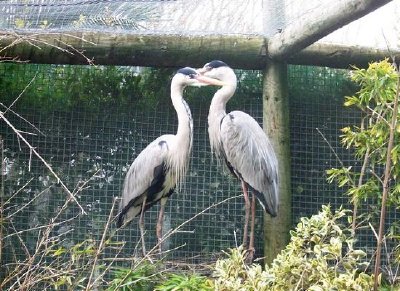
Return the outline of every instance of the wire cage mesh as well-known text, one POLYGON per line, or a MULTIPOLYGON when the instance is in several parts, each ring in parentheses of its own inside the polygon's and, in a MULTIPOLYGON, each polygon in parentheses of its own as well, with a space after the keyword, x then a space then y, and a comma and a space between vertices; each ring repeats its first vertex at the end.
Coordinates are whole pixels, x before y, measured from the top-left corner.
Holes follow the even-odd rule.
MULTIPOLYGON (((8 115, 10 122, 23 132, 34 132, 26 138, 59 175, 70 190, 82 188, 76 197, 89 215, 79 217, 80 209, 71 201, 68 208, 56 222, 71 219, 68 223, 63 223, 53 229, 56 234, 65 236, 63 245, 70 248, 77 243, 89 239, 99 240, 112 207, 114 197, 120 196, 124 177, 132 161, 152 140, 163 134, 175 132, 177 127, 176 115, 168 97, 162 95, 163 90, 159 90, 160 96, 153 100, 143 100, 143 104, 134 103, 131 107, 107 104, 91 107, 68 106, 68 100, 62 105, 44 99, 40 109, 27 102, 20 108, 19 113, 24 120, 15 115, 8 115)), ((172 195, 167 204, 164 227, 165 232, 189 220, 175 235, 164 243, 164 248, 173 249, 172 258, 176 260, 184 258, 189 263, 207 261, 221 250, 235 246, 241 242, 244 207, 240 184, 226 172, 213 160, 209 149, 207 127, 207 118, 210 95, 207 91, 207 95, 189 100, 194 121, 194 140, 191 164, 183 186, 172 195), (214 204, 218 205, 193 218, 197 214, 214 204), (227 203, 217 204, 225 199, 236 196, 227 203)), ((28 183, 21 193, 12 198, 12 206, 7 209, 7 215, 13 215, 11 222, 16 231, 34 229, 22 234, 29 248, 35 248, 38 225, 45 225, 65 201, 67 195, 56 179, 16 136, 11 128, 2 122, 2 135, 5 143, 7 160, 5 178, 6 198, 10 198, 23 184, 28 183), (19 206, 33 200, 23 211, 13 214, 19 206)), ((2 81, 12 78, 17 74, 26 75, 26 79, 35 78, 33 86, 23 94, 27 96, 34 91, 44 95, 51 94, 50 99, 58 99, 56 91, 64 92, 67 99, 77 92, 73 88, 77 84, 82 95, 86 94, 81 77, 94 70, 107 79, 104 68, 77 66, 13 65, 2 64, 2 81)), ((128 242, 120 255, 128 257, 141 251, 136 247, 140 237, 136 219, 130 225, 116 233, 115 240, 128 242)), ((155 224, 159 207, 157 204, 145 213, 146 242, 149 247, 155 246, 155 224)), ((257 92, 239 104, 260 121, 262 117, 261 92, 257 92)), ((262 211, 258 208, 256 249, 258 257, 262 255, 262 211)), ((6 240, 8 247, 12 248, 14 253, 24 256, 17 239, 14 235, 6 240)), ((17 87, 8 90, 17 94, 23 90, 26 84, 22 80, 17 87)), ((136 70, 123 69, 123 77, 139 75, 136 70)), ((156 85, 169 88, 170 79, 156 85)), ((115 79, 115 87, 123 79, 115 79)), ((110 92, 95 92, 107 95, 110 92)), ((95 96, 89 94, 88 101, 95 96)))
POLYGON ((105 31, 154 34, 210 34, 214 33, 254 34, 262 31, 261 13, 262 1, 223 1, 203 0, 194 2, 182 0, 146 0, 128 1, 120 0, 116 1, 107 0, 39 1, 33 0, 29 1, 9 0, 0 2, 0 27, 6 29, 49 31, 71 31, 78 30, 105 31), (249 15, 244 22, 243 15, 249 15), (241 9, 236 8, 240 5, 241 9))
MULTIPOLYGON (((114 218, 113 206, 121 192, 123 180, 130 164, 143 148, 158 136, 176 131, 177 120, 168 95, 171 70, 151 71, 136 67, 42 65, 0 63, 0 97, 6 106, 16 102, 10 109, 0 108, 10 123, 1 122, 3 203, 7 206, 1 210, 5 223, 1 225, 1 277, 14 267, 13 262, 22 261, 36 248, 41 232, 53 224, 50 245, 56 240, 68 250, 82 243, 100 242, 109 218, 114 218), (68 200, 69 196, 60 181, 74 193, 87 214, 83 216, 77 204, 68 200), (32 153, 37 149, 47 164, 32 153), (21 135, 32 145, 31 149, 21 139, 21 135), (49 167, 59 176, 54 177, 49 167)), ((0 28, 13 33, 27 32, 32 33, 93 32, 104 31, 123 34, 190 35, 253 35, 270 37, 301 18, 333 5, 334 1, 227 0, 223 1, 148 0, 129 1, 89 0, 56 1, 48 0, 0 0, 0 28)), ((288 66, 291 154, 292 224, 296 224, 301 217, 313 215, 326 203, 335 209, 343 205, 351 207, 343 189, 326 182, 326 169, 342 165, 360 167, 351 152, 343 149, 340 143, 340 128, 360 122, 360 112, 343 107, 343 97, 356 91, 348 80, 347 71, 316 67, 288 66)), ((194 122, 194 141, 190 167, 183 184, 168 201, 164 225, 164 232, 182 225, 177 232, 164 242, 164 248, 170 250, 167 260, 189 264, 214 262, 222 250, 237 246, 242 240, 244 205, 239 182, 212 159, 207 134, 207 116, 212 90, 186 91, 194 122)), ((356 25, 343 28, 347 35, 338 33, 323 40, 333 43, 350 44, 377 45, 384 29, 390 44, 398 43, 397 3, 387 17, 381 17, 379 23, 365 20, 356 25), (371 42, 372 29, 380 35, 371 42), (368 35, 364 40, 357 37, 365 30, 368 35), (368 22, 375 27, 362 29, 368 22), (389 18, 396 24, 386 23, 389 18)), ((263 119, 262 100, 262 73, 258 71, 238 71, 239 83, 237 95, 228 105, 229 110, 239 109, 250 113, 261 124, 263 119)), ((103 259, 107 262, 128 258, 140 256, 139 233, 136 219, 127 227, 117 231, 111 220, 112 240, 123 247, 106 249, 103 259)), ((146 244, 150 248, 156 244, 155 227, 159 206, 155 205, 145 214, 146 244)), ((358 245, 372 256, 375 248, 374 233, 369 229, 362 229, 357 236, 358 245)), ((256 218, 256 257, 263 256, 263 211, 258 207, 256 218)), ((390 209, 387 225, 397 220, 397 211, 390 209)), ((187 54, 187 48, 175 47, 177 53, 187 54)), ((373 203, 365 203, 363 211, 371 211, 373 203)), ((235 58, 237 52, 230 50, 226 55, 235 58)), ((53 260, 51 251, 47 260, 53 260)), ((220 51, 228 50, 221 46, 220 51)))
MULTIPOLYGON (((134 34, 185 35, 227 35, 231 34, 240 35, 261 35, 269 37, 296 23, 301 19, 308 19, 327 10, 337 5, 337 1, 325 0, 300 1, 296 0, 221 0, 217 1, 211 0, 190 1, 184 0, 137 0, 133 1, 117 0, 73 0, 69 1, 47 0, 5 0, 0 2, 0 28, 17 32, 28 31, 39 33, 70 32, 77 31, 130 33, 134 34)), ((400 6, 398 1, 393 1, 383 7, 323 38, 320 42, 332 44, 353 45, 374 48, 385 48, 397 49, 400 43, 398 38, 399 24, 398 18, 400 6)))
MULTIPOLYGON (((10 223, 6 225, 3 246, 7 251, 3 253, 2 262, 4 266, 15 258, 24 258, 35 247, 39 232, 50 222, 55 223, 54 236, 60 237, 65 248, 70 248, 80 242, 100 239, 109 216, 113 218, 116 212, 110 213, 114 199, 120 195, 124 177, 131 162, 146 145, 161 134, 172 133, 176 130, 177 120, 168 95, 171 70, 150 74, 154 86, 143 96, 127 84, 142 82, 143 68, 13 64, 1 63, 0 68, 0 95, 8 97, 8 105, 18 98, 16 103, 18 115, 6 110, 5 116, 43 157, 70 190, 79 189, 77 199, 87 212, 87 216, 81 216, 79 208, 73 201, 57 220, 50 220, 64 204, 68 195, 58 181, 6 123, 0 124, 2 138, 4 142, 3 177, 5 188, 4 198, 10 202, 4 212, 10 223)), ((343 96, 352 94, 356 88, 348 81, 346 70, 300 66, 290 66, 288 72, 289 86, 293 225, 302 217, 317 213, 322 205, 329 204, 335 209, 343 205, 350 207, 342 189, 326 182, 325 170, 339 166, 338 157, 345 165, 358 166, 352 154, 340 145, 340 128, 360 121, 360 112, 343 107, 343 96)), ((197 264, 215 261, 221 250, 237 246, 241 242, 244 213, 244 205, 239 182, 224 171, 211 156, 207 132, 207 113, 213 90, 186 91, 194 122, 194 141, 190 167, 182 187, 173 194, 167 204, 164 227, 166 231, 185 224, 165 242, 165 249, 173 250, 168 256, 169 260, 197 264)), ((262 123, 262 74, 258 71, 237 71, 239 83, 238 93, 229 105, 228 110, 240 109, 249 113, 262 123)), ((140 255, 138 225, 136 219, 129 226, 117 232, 113 239, 127 244, 117 253, 110 251, 109 256, 129 257, 140 255)), ((145 213, 146 243, 149 247, 155 246, 155 226, 159 205, 145 213)), ((256 256, 261 257, 263 250, 263 211, 258 207, 256 218, 256 256)), ((371 253, 375 245, 372 230, 359 233, 359 245, 371 253)), ((389 221, 394 221, 397 215, 393 211, 389 221)))

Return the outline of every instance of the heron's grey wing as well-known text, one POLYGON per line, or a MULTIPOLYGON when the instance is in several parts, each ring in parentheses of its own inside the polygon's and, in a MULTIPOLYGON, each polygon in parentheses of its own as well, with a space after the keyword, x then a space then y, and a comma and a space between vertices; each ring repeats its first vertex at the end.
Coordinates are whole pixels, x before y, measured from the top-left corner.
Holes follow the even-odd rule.
MULTIPOLYGON (((119 208, 119 214, 117 222, 117 226, 119 227, 131 220, 141 212, 142 203, 145 195, 153 195, 158 192, 159 192, 163 185, 165 178, 165 164, 169 148, 168 147, 168 136, 161 136, 148 145, 136 158, 130 167, 126 175, 123 187, 122 196, 119 208)), ((145 210, 153 204, 158 201, 159 197, 147 197, 146 206, 145 210)))
POLYGON ((225 116, 221 123, 221 138, 227 163, 239 177, 245 181, 255 192, 264 209, 273 216, 277 215, 279 199, 278 194, 278 162, 271 143, 261 127, 250 115, 240 111, 233 111, 225 116))

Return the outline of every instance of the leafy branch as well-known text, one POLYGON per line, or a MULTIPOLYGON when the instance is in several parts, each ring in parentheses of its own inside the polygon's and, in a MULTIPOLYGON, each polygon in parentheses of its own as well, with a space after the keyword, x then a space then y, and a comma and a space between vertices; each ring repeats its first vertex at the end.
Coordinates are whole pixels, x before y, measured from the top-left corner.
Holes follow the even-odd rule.
MULTIPOLYGON (((357 160, 361 162, 361 167, 344 167, 337 169, 331 169, 327 171, 329 182, 337 181, 339 187, 347 187, 347 192, 353 205, 353 232, 356 232, 357 220, 360 216, 357 210, 362 201, 372 200, 377 201, 380 206, 379 219, 379 230, 377 236, 377 244, 375 262, 375 291, 378 285, 382 244, 384 239, 386 208, 388 204, 398 206, 400 205, 399 201, 400 188, 396 181, 400 173, 400 148, 398 144, 400 137, 400 129, 397 122, 400 117, 398 110, 398 102, 400 77, 397 68, 387 60, 376 63, 371 63, 367 69, 355 69, 351 75, 351 79, 359 85, 360 89, 355 95, 346 97, 344 106, 355 106, 363 113, 360 126, 349 126, 342 129, 342 144, 348 149, 352 149, 357 160)), ((365 220, 369 225, 373 226, 369 221, 365 220)))
MULTIPOLYGON (((394 144, 396 125, 397 127, 398 111, 398 105, 399 101, 398 99, 400 91, 400 75, 398 69, 394 66, 395 69, 397 69, 397 85, 396 92, 394 97, 393 106, 393 112, 390 126, 389 135, 389 139, 387 149, 386 162, 384 174, 383 188, 381 210, 379 229, 378 239, 377 246, 377 250, 374 273, 375 275, 374 290, 377 290, 378 280, 378 276, 381 263, 381 256, 382 244, 384 229, 386 214, 386 203, 388 195, 389 189, 389 181, 392 177, 391 173, 392 157, 394 144)), ((397 159, 394 160, 397 162, 397 159)))

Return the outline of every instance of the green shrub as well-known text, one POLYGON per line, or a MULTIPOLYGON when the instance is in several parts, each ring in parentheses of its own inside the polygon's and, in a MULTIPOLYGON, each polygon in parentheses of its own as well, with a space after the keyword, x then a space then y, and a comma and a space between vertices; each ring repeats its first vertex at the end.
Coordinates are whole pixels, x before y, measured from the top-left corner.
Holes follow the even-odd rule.
POLYGON ((162 283, 158 284, 154 290, 157 291, 204 291, 213 290, 212 285, 210 280, 203 276, 195 274, 189 274, 191 275, 183 274, 169 274, 166 279, 162 283))
POLYGON ((239 248, 231 249, 226 253, 227 257, 226 259, 221 259, 217 261, 213 275, 214 279, 214 286, 215 290, 222 291, 249 290, 268 290, 269 283, 272 278, 265 272, 263 272, 260 265, 254 264, 249 266, 245 264, 246 251, 244 251, 242 245, 239 248))
POLYGON ((123 291, 149 291, 153 290, 154 282, 158 279, 158 275, 156 271, 156 265, 144 262, 133 269, 121 267, 115 268, 112 271, 113 275, 113 279, 110 285, 107 290, 110 291, 116 290, 123 291))
POLYGON ((267 270, 274 278, 272 284, 274 290, 280 290, 285 287, 288 290, 369 290, 373 284, 373 277, 361 271, 367 267, 367 263, 361 260, 366 257, 365 251, 353 249, 354 242, 349 227, 344 227, 339 221, 346 216, 346 212, 341 209, 332 214, 329 206, 323 206, 320 213, 309 218, 302 218, 298 224, 295 231, 291 231, 291 239, 289 244, 278 256, 267 270))
POLYGON ((351 236, 350 228, 342 225, 340 221, 346 216, 346 211, 341 209, 332 214, 330 206, 323 206, 321 212, 309 218, 302 218, 295 230, 291 232, 291 241, 272 263, 271 267, 267 266, 264 271, 257 265, 246 266, 244 262, 245 254, 241 248, 231 250, 228 258, 217 262, 215 269, 215 290, 322 290, 370 290, 373 285, 373 277, 362 271, 369 265, 362 260, 366 257, 365 251, 353 249, 354 241, 351 236))

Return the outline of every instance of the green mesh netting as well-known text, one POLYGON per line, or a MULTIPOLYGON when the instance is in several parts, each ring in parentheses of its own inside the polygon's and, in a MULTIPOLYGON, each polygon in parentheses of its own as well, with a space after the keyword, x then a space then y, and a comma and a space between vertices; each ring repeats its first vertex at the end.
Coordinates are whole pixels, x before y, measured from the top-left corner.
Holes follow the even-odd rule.
MULTIPOLYGON (((0 67, 0 95, 4 104, 8 105, 18 98, 13 108, 18 114, 7 111, 5 115, 47 161, 71 190, 83 187, 77 198, 87 212, 88 216, 79 216, 79 208, 72 202, 56 221, 70 220, 54 227, 54 236, 60 235, 66 248, 87 239, 99 240, 110 212, 113 199, 120 195, 124 176, 131 162, 146 145, 161 134, 174 132, 176 128, 176 117, 169 98, 169 84, 173 71, 126 67, 63 66, 2 63, 0 67)), ((345 164, 354 165, 353 155, 340 146, 340 128, 359 122, 360 112, 343 108, 343 97, 352 93, 355 88, 346 78, 347 71, 291 65, 288 72, 290 107, 290 120, 293 224, 301 217, 315 214, 323 204, 330 204, 335 208, 348 202, 342 190, 326 182, 325 170, 339 165, 332 148, 345 164)), ((63 204, 67 196, 58 182, 5 123, 1 121, 0 130, 5 146, 3 179, 5 187, 5 199, 11 199, 3 214, 13 216, 4 229, 2 265, 26 256, 25 247, 33 250, 40 230, 63 204)), ((207 117, 209 105, 214 89, 189 88, 185 94, 192 111, 194 122, 194 141, 191 165, 184 186, 172 196, 167 205, 164 229, 169 230, 188 220, 211 205, 241 194, 240 184, 220 167, 211 157, 207 133, 207 117)), ((223 249, 235 246, 241 242, 244 213, 243 198, 238 197, 209 210, 189 222, 166 242, 165 248, 174 249, 167 259, 192 263, 213 261, 223 249)), ((239 86, 237 96, 229 103, 228 110, 239 109, 249 113, 262 123, 262 73, 257 71, 238 71, 239 86)), ((127 257, 138 254, 139 232, 136 219, 130 226, 116 234, 115 240, 128 242, 118 256, 127 257)), ((145 212, 147 246, 155 245, 155 224, 157 217, 158 205, 145 212)), ((256 256, 262 256, 263 241, 262 212, 258 206, 256 225, 256 256)), ((371 253, 376 244, 371 230, 365 230, 358 236, 359 244, 371 253)), ((391 220, 396 219, 396 214, 391 212, 391 220)))

